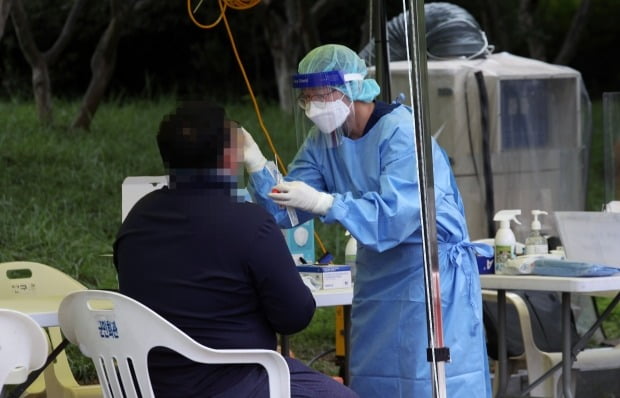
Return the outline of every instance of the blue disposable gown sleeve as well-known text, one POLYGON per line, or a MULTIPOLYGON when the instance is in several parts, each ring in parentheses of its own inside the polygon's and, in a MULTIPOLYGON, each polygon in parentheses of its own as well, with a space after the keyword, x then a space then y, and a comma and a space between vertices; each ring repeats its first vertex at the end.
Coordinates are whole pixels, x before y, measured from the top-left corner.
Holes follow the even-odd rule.
MULTIPOLYGON (((289 178, 303 181, 321 191, 332 193, 335 199, 331 208, 321 220, 327 223, 339 222, 365 247, 378 252, 388 250, 402 243, 420 243, 420 234, 415 234, 420 228, 420 212, 419 189, 411 113, 402 107, 380 119, 363 137, 357 140, 344 139, 342 145, 336 148, 328 148, 323 144, 321 135, 310 136, 295 158, 290 168, 289 178)), ((445 157, 441 156, 438 167, 443 175, 449 166, 445 161, 445 157)), ((443 188, 435 189, 436 199, 443 199, 443 188)), ((440 148, 434 144, 434 150, 440 148)))
MULTIPOLYGON (((380 252, 390 249, 412 238, 412 233, 420 228, 419 211, 418 183, 416 174, 415 155, 412 141, 403 140, 402 131, 396 130, 391 140, 382 143, 375 154, 377 158, 363 156, 364 162, 368 159, 377 164, 376 187, 361 186, 334 192, 334 201, 330 210, 322 219, 325 223, 339 222, 364 246, 372 250, 380 252)), ((363 168, 353 177, 357 180, 353 185, 365 180, 363 168)))
MULTIPOLYGON (((289 218, 286 208, 276 205, 268 195, 276 184, 274 175, 275 165, 273 162, 269 161, 264 168, 249 175, 249 181, 248 190, 253 200, 265 208, 268 212, 272 214, 280 228, 289 228, 293 227, 289 218)), ((295 210, 300 224, 315 217, 315 215, 311 213, 295 210)), ((285 177, 285 180, 291 180, 291 178, 285 177)))
MULTIPOLYGON (((328 213, 320 219, 326 223, 339 222, 357 239, 358 243, 373 251, 382 252, 395 247, 402 243, 421 243, 420 225, 420 202, 413 129, 410 110, 400 107, 381 118, 362 138, 355 140, 344 138, 342 144, 335 148, 327 146, 323 134, 313 134, 308 137, 292 162, 285 180, 300 180, 320 191, 330 193, 334 196, 334 202, 328 213)), ((450 235, 457 229, 461 230, 459 238, 466 237, 461 201, 455 186, 449 162, 441 148, 432 140, 432 152, 435 183, 434 190, 438 216, 449 222, 450 235)), ((275 181, 266 168, 250 176, 251 187, 254 191, 255 200, 265 206, 274 216, 281 227, 289 227, 286 211, 277 207, 267 196, 275 181)), ((310 214, 298 211, 300 223, 314 216, 310 214)), ((438 231, 440 241, 442 231, 438 231)))

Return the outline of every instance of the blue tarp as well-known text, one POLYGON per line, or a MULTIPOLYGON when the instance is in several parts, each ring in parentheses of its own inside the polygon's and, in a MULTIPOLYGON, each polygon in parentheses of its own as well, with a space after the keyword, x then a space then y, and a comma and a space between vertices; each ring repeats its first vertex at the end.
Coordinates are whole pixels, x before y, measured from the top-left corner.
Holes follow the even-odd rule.
POLYGON ((586 277, 609 276, 620 272, 620 268, 613 267, 604 265, 555 259, 543 258, 539 258, 534 261, 531 273, 538 275, 554 276, 577 277, 586 277))

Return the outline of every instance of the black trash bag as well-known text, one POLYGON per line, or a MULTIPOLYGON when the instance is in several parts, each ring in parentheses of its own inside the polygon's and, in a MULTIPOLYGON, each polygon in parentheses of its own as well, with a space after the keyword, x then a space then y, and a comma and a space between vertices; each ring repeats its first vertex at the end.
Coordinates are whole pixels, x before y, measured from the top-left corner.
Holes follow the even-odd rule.
MULTIPOLYGON (((486 35, 472 15, 459 6, 445 2, 437 2, 424 4, 427 54, 430 59, 448 59, 465 57, 470 59, 484 57, 492 51, 492 47, 487 42, 486 35)), ((407 60, 406 32, 411 30, 409 12, 408 10, 389 20, 386 26, 390 61, 407 60)), ((359 53, 360 57, 365 60, 368 65, 374 65, 375 45, 373 38, 359 53)))
MULTIPOLYGON (((536 291, 512 291, 523 299, 528 307, 534 340, 539 349, 546 352, 562 352, 561 309, 562 305, 557 293, 536 291)), ((498 326, 497 303, 483 301, 483 317, 487 340, 487 353, 493 360, 498 360, 498 326)), ((523 354, 524 350, 517 312, 515 308, 507 302, 506 325, 506 341, 508 358, 523 354)), ((579 337, 574 319, 571 316, 571 341, 573 345, 578 341, 579 337)))

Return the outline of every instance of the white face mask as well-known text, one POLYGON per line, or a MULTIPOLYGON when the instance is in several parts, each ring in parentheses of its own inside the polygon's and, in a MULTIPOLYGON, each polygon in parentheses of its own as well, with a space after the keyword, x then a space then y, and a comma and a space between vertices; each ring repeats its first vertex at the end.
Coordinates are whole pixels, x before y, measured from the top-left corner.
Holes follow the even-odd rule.
POLYGON ((327 102, 310 102, 310 103, 305 112, 306 116, 318 127, 321 132, 328 134, 332 132, 339 127, 343 125, 350 112, 350 107, 345 104, 340 98, 339 100, 327 102))

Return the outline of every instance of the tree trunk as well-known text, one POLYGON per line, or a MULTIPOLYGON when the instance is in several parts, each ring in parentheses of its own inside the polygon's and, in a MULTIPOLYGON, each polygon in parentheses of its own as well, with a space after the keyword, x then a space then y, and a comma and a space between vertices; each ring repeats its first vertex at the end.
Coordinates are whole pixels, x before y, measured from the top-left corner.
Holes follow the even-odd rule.
POLYGON ((39 121, 45 125, 51 125, 53 118, 51 91, 51 84, 50 82, 48 66, 45 62, 42 57, 38 57, 37 64, 32 66, 32 80, 34 95, 39 121))
POLYGON ((298 49, 276 48, 272 47, 271 52, 273 59, 277 85, 279 102, 281 110, 291 113, 293 103, 291 83, 291 76, 296 72, 296 63, 294 60, 298 58, 292 58, 290 51, 292 50, 299 53, 298 49))
POLYGON ((78 129, 89 130, 91 122, 106 91, 113 74, 116 65, 117 49, 120 38, 126 26, 130 16, 134 12, 140 12, 144 7, 148 7, 152 0, 137 0, 133 1, 123 0, 110 0, 111 15, 109 24, 99 41, 91 59, 91 80, 84 96, 77 114, 71 126, 72 129, 78 129))
POLYGON ((484 7, 483 12, 483 26, 489 26, 490 31, 486 33, 489 38, 492 38, 492 42, 488 43, 494 45, 502 51, 504 51, 509 48, 509 41, 505 26, 504 17, 498 6, 497 0, 483 0, 484 7))
POLYGON ((290 112, 293 104, 291 85, 291 76, 297 71, 297 64, 304 52, 316 47, 319 43, 319 37, 314 19, 332 5, 334 1, 320 0, 312 4, 310 9, 299 0, 286 0, 284 4, 284 16, 280 15, 276 6, 271 6, 271 2, 265 2, 265 34, 273 59, 280 107, 283 111, 290 112))
POLYGON ((266 11, 265 26, 265 34, 272 55, 278 91, 278 95, 280 107, 283 111, 289 112, 292 108, 292 100, 290 78, 296 71, 296 64, 301 52, 301 44, 302 42, 299 22, 303 19, 300 15, 301 8, 298 0, 287 0, 284 5, 285 9, 285 17, 278 14, 278 10, 274 7, 267 7, 266 11))
POLYGON ((566 65, 571 61, 576 51, 581 35, 586 24, 590 8, 591 0, 582 0, 579 8, 574 15, 571 25, 560 50, 553 63, 566 65))
POLYGON ((12 0, 0 0, 0 40, 2 39, 6 24, 6 22, 10 13, 11 6, 12 0))
POLYGON ((546 53, 544 45, 544 36, 541 29, 537 28, 534 23, 534 18, 533 16, 538 4, 538 0, 520 0, 518 18, 521 31, 526 40, 528 46, 530 57, 543 61, 546 61, 546 53))
MULTIPOLYGON (((26 13, 20 0, 8 0, 9 4, 13 1, 11 16, 18 40, 23 54, 32 69, 32 76, 33 92, 39 120, 45 125, 51 124, 53 120, 52 103, 52 93, 49 69, 54 64, 73 36, 75 25, 81 11, 84 7, 85 0, 76 0, 74 3, 61 33, 50 50, 44 53, 40 51, 34 39, 26 13)), ((0 14, 3 14, 4 10, 2 0, 0 0, 0 14)), ((0 15, 0 23, 3 17, 0 15)))
POLYGON ((32 71, 32 76, 33 92, 39 120, 45 125, 51 124, 53 117, 52 113, 51 94, 51 88, 47 63, 44 56, 37 47, 31 32, 30 26, 21 0, 15 0, 11 10, 11 16, 18 40, 24 56, 31 67, 32 71))
POLYGON ((53 66, 73 37, 75 33, 76 24, 88 0, 75 0, 70 11, 59 36, 50 49, 46 51, 44 55, 47 62, 50 67, 53 66))
POLYGON ((123 26, 126 18, 129 13, 130 6, 125 5, 119 0, 111 0, 112 16, 107 28, 99 41, 91 60, 91 66, 92 76, 87 90, 82 100, 78 113, 71 126, 72 129, 80 129, 89 130, 91 122, 110 82, 116 63, 117 49, 123 26))

